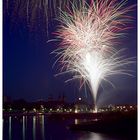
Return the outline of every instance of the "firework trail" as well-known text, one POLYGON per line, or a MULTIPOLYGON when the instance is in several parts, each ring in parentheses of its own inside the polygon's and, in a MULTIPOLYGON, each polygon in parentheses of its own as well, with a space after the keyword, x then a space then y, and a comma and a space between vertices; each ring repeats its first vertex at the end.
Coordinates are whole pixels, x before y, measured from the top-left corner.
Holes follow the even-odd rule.
MULTIPOLYGON (((49 33, 48 29, 50 24, 49 23, 53 24, 53 19, 60 15, 60 10, 58 9, 65 9, 67 4, 68 6, 70 2, 70 0, 15 0, 11 1, 9 0, 5 0, 4 3, 4 14, 8 16, 9 16, 10 21, 14 24, 11 26, 17 26, 17 20, 19 20, 22 22, 26 23, 28 27, 31 31, 36 29, 37 23, 37 22, 40 18, 40 23, 45 23, 46 25, 46 30, 47 34, 49 33)), ((73 1, 75 0, 71 0, 71 2, 73 1)))
POLYGON ((130 64, 134 63, 134 58, 128 58, 120 54, 124 51, 123 47, 120 51, 115 47, 118 44, 120 44, 118 39, 124 35, 124 31, 132 27, 127 25, 132 21, 132 17, 128 16, 128 12, 131 12, 135 6, 124 7, 127 1, 122 1, 119 3, 115 0, 97 0, 95 1, 91 0, 90 5, 84 1, 79 1, 79 4, 75 3, 72 3, 71 6, 67 6, 67 11, 61 10, 61 15, 59 21, 62 23, 56 32, 54 33, 59 40, 61 40, 60 47, 53 52, 58 58, 54 64, 58 62, 60 63, 61 71, 58 75, 69 73, 73 74, 72 78, 67 80, 66 82, 77 79, 80 79, 81 83, 80 88, 85 84, 87 84, 91 91, 94 98, 94 103, 96 103, 96 99, 98 91, 100 85, 103 80, 109 83, 113 86, 113 85, 108 79, 111 75, 122 74, 131 76, 131 70, 124 69, 124 66, 130 65, 130 64))
POLYGON ((124 69, 122 65, 128 65, 134 62, 132 58, 127 58, 124 56, 120 56, 123 50, 119 50, 115 47, 120 43, 118 39, 124 35, 124 31, 132 27, 127 25, 133 20, 127 13, 132 11, 134 6, 124 7, 127 1, 124 0, 117 4, 117 0, 92 0, 89 4, 84 0, 21 0, 16 0, 12 1, 6 0, 4 6, 4 13, 11 17, 11 23, 12 21, 14 26, 17 26, 16 19, 26 22, 28 26, 31 30, 36 27, 36 22, 41 15, 40 22, 46 23, 46 30, 48 33, 49 22, 55 18, 55 17, 60 16, 59 20, 63 23, 56 33, 57 38, 62 41, 60 45, 61 47, 54 51, 59 58, 55 62, 60 61, 61 70, 60 74, 67 73, 72 73, 73 77, 65 82, 70 81, 74 79, 80 79, 81 83, 80 88, 85 84, 88 84, 93 94, 95 102, 96 100, 97 92, 102 80, 107 81, 112 84, 108 79, 111 75, 118 74, 126 74, 130 75, 129 71, 124 69))

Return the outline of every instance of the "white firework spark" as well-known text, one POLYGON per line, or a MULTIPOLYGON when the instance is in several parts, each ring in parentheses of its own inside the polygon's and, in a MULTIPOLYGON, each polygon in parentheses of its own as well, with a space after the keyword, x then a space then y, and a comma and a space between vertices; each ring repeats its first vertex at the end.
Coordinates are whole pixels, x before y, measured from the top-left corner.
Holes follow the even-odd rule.
POLYGON ((81 86, 87 84, 91 90, 94 98, 94 102, 96 103, 97 92, 102 80, 109 82, 112 86, 113 84, 107 79, 112 75, 120 74, 131 75, 131 71, 124 69, 123 65, 124 66, 134 63, 134 58, 127 58, 120 55, 123 49, 119 50, 115 47, 118 42, 118 38, 119 38, 123 35, 123 31, 131 27, 126 25, 131 22, 132 18, 126 14, 131 11, 135 5, 124 8, 126 1, 122 1, 119 3, 117 3, 117 0, 109 0, 105 1, 101 0, 96 1, 91 1, 91 4, 89 6, 85 1, 81 1, 80 5, 73 3, 72 7, 68 7, 68 12, 62 11, 60 19, 59 19, 62 23, 56 33, 57 38, 61 40, 60 48, 56 49, 53 53, 55 53, 58 58, 55 63, 59 61, 61 67, 61 71, 58 75, 66 73, 71 73, 73 74, 72 78, 67 80, 66 82, 77 79, 80 79, 82 82, 81 86))

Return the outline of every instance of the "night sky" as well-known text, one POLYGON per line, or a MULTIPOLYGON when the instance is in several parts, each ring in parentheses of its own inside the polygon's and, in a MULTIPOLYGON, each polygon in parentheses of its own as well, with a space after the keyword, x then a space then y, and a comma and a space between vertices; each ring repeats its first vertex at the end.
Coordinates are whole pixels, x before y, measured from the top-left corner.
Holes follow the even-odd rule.
MULTIPOLYGON (((68 84, 63 83, 66 78, 71 75, 65 75, 57 77, 53 76, 60 71, 57 70, 57 64, 53 69, 52 66, 56 59, 54 55, 50 54, 54 49, 58 47, 59 42, 53 42, 47 43, 48 40, 55 38, 52 34, 52 32, 56 31, 59 22, 55 20, 52 12, 52 16, 48 16, 48 25, 46 25, 46 18, 44 14, 43 8, 43 3, 38 6, 33 16, 31 10, 33 9, 29 6, 29 17, 26 16, 26 4, 27 0, 17 3, 18 0, 9 0, 7 1, 3 0, 3 16, 4 14, 3 23, 3 87, 3 95, 9 96, 13 99, 18 99, 22 98, 28 101, 35 101, 39 99, 47 100, 48 97, 51 96, 56 99, 60 96, 65 95, 67 101, 71 102, 75 101, 78 97, 82 97, 84 101, 92 102, 91 95, 89 91, 79 90, 79 81, 74 81, 68 84), (46 31, 48 26, 48 32, 46 31)), ((122 76, 115 76, 110 79, 116 87, 114 90, 110 85, 103 83, 104 89, 100 88, 97 101, 99 105, 104 104, 120 104, 124 103, 135 104, 137 99, 136 97, 137 93, 137 85, 136 64, 131 65, 131 69, 135 71, 134 77, 122 76)), ((119 41, 121 41, 120 49, 122 47, 128 48, 126 51, 127 56, 137 56, 137 20, 136 9, 130 14, 135 18, 132 24, 134 28, 127 31, 127 36, 119 41)), ((136 0, 129 0, 128 5, 136 4, 136 0)))

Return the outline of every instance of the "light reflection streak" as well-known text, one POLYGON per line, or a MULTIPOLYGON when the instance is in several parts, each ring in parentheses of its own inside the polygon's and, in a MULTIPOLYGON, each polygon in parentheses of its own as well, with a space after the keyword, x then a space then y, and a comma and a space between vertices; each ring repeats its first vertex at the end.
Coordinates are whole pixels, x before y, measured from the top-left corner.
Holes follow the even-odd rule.
POLYGON ((76 125, 79 124, 79 120, 77 119, 75 119, 75 123, 76 125))
MULTIPOLYGON (((93 140, 103 140, 103 139, 102 134, 98 133, 90 132, 92 133, 89 133, 83 137, 82 137, 77 140, 86 140, 84 139, 93 140)), ((104 140, 112 140, 109 138, 105 139, 104 140)))
POLYGON ((45 139, 44 126, 44 115, 42 115, 41 118, 41 124, 40 122, 41 126, 42 138, 42 140, 46 140, 45 139))
POLYGON ((9 140, 11 140, 11 115, 9 118, 9 140))
POLYGON ((23 140, 25 140, 25 119, 26 119, 24 115, 23 117, 23 119, 22 124, 23 122, 22 129, 22 135, 23 137, 22 136, 23 140))
POLYGON ((33 116, 33 140, 36 140, 36 116, 33 116))

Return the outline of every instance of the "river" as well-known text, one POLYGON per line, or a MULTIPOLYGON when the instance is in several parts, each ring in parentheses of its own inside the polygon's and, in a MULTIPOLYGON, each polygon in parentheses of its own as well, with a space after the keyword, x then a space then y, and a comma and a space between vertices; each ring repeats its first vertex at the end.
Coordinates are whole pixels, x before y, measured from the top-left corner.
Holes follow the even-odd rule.
POLYGON ((129 140, 129 137, 125 136, 114 135, 110 135, 99 133, 90 132, 84 131, 76 131, 70 130, 68 126, 71 124, 76 123, 79 121, 76 119, 65 119, 67 120, 59 119, 53 119, 53 120, 44 115, 37 115, 35 116, 14 116, 4 117, 3 122, 3 140, 129 140))

